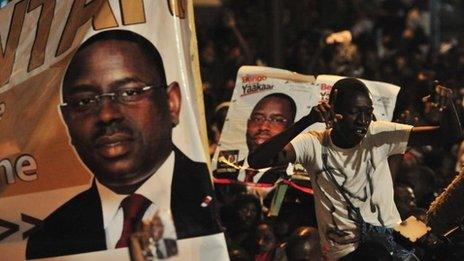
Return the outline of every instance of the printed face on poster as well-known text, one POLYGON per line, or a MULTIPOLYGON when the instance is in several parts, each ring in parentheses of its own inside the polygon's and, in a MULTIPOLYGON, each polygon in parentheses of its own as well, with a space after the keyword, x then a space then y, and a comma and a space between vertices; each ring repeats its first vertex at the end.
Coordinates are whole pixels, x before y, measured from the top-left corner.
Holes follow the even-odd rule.
MULTIPOLYGON (((213 194, 200 132, 201 126, 198 91, 195 87, 194 63, 190 60, 192 34, 189 23, 188 5, 186 1, 76 1, 14 1, 0 11, 1 32, 3 58, 0 76, 0 128, 2 132, 0 139, 2 182, 0 198, 1 218, 8 230, 0 235, 0 248, 20 258, 33 258, 67 255, 128 246, 130 233, 135 232, 135 227, 126 226, 128 212, 135 211, 138 222, 167 211, 171 214, 163 218, 171 238, 182 239, 220 234, 215 217, 211 198, 213 194)), ((220 237, 212 242, 226 253, 224 241, 220 237)))
POLYGON ((319 101, 319 91, 313 83, 314 77, 301 75, 296 78, 295 74, 285 70, 262 67, 245 66, 240 69, 237 75, 236 84, 226 121, 221 135, 221 139, 213 161, 214 176, 216 180, 245 182, 249 184, 273 185, 281 176, 293 173, 293 167, 281 166, 268 169, 249 171, 246 158, 249 153, 268 140, 286 129, 309 112, 311 107, 319 101))

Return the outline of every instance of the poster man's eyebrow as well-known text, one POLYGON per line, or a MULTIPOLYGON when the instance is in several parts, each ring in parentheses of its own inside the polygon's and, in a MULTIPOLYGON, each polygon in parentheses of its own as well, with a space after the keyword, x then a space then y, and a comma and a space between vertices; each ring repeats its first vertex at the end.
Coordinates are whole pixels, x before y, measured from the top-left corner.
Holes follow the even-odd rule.
POLYGON ((250 114, 255 115, 264 115, 264 113, 258 112, 253 112, 250 114))
POLYGON ((96 86, 89 84, 77 84, 65 89, 63 92, 65 94, 69 94, 71 95, 76 93, 87 92, 98 92, 98 88, 96 86))
MULTIPOLYGON (((101 92, 101 88, 91 84, 77 84, 66 88, 65 89, 63 93, 68 94, 72 94, 84 92, 101 92)), ((125 85, 130 83, 134 83, 146 85, 148 83, 146 83, 137 77, 126 77, 115 81, 110 84, 110 89, 114 89, 125 85)))
POLYGON ((126 77, 115 81, 110 84, 111 89, 123 86, 130 83, 131 83, 145 84, 143 85, 149 84, 143 81, 138 77, 126 77))
POLYGON ((269 117, 274 117, 279 116, 277 117, 282 117, 286 118, 286 117, 284 114, 280 113, 274 113, 268 114, 263 112, 257 111, 259 112, 254 112, 250 114, 253 115, 258 115, 265 116, 267 115, 269 117))

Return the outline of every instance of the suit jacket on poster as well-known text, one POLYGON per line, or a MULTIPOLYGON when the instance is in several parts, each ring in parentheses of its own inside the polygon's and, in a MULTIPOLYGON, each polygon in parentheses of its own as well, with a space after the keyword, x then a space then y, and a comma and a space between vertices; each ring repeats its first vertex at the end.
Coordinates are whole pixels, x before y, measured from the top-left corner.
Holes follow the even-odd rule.
MULTIPOLYGON (((56 210, 44 220, 42 227, 30 237, 27 246, 26 255, 27 259, 57 256, 96 251, 107 249, 100 198, 94 181, 91 188, 79 194, 56 210)), ((210 180, 206 164, 193 161, 175 147, 175 160, 171 192, 171 210, 178 239, 209 235, 221 232, 214 211, 215 199, 206 208, 200 205, 208 195, 215 198, 213 189, 210 180)))

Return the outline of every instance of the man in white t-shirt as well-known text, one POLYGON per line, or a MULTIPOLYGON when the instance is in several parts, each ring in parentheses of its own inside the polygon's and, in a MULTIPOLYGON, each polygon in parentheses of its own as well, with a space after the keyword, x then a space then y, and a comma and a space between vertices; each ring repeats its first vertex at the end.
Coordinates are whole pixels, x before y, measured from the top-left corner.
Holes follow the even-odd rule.
MULTIPOLYGON (((323 252, 328 259, 339 259, 354 251, 362 240, 366 239, 365 232, 373 230, 381 232, 391 239, 391 228, 401 221, 393 199, 393 186, 387 159, 391 155, 404 153, 408 146, 427 144, 445 138, 455 140, 461 136, 461 129, 456 115, 452 113, 446 119, 450 122, 436 126, 416 127, 388 122, 373 121, 373 106, 367 87, 359 80, 352 78, 346 78, 334 83, 328 104, 324 102, 313 108, 309 114, 294 124, 288 129, 260 147, 247 158, 251 167, 258 168, 289 162, 302 164, 310 174, 314 191, 318 224, 323 252), (326 122, 327 130, 319 132, 300 133, 315 122, 326 122)), ((446 106, 452 94, 450 89, 437 85, 435 90, 439 101, 433 104, 440 111, 450 111, 446 106)), ((387 248, 394 256, 401 257, 408 253, 389 239, 387 248)))

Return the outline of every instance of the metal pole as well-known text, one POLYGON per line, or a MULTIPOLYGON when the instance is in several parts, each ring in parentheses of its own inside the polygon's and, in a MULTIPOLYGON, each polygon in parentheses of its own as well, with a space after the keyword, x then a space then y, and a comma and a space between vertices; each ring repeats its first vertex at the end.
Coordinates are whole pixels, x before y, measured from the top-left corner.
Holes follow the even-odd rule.
POLYGON ((272 48, 273 46, 272 55, 272 62, 274 67, 283 67, 283 60, 282 53, 283 55, 282 44, 282 9, 283 9, 281 0, 272 0, 272 27, 272 48))
POLYGON ((441 21, 440 17, 441 9, 441 0, 430 0, 429 5, 430 16, 431 22, 430 20, 431 26, 431 46, 433 51, 437 51, 439 47, 441 40, 441 21))

